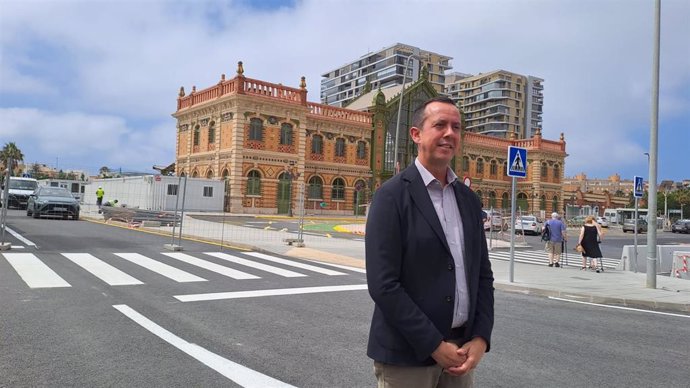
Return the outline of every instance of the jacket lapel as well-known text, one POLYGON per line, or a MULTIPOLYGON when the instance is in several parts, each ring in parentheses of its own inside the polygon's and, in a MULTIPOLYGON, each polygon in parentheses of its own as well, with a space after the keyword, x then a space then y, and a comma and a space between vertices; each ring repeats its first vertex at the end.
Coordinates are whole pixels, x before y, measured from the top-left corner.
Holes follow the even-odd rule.
MULTIPOLYGON (((465 270, 466 275, 470 273, 469 269, 471 269, 473 261, 472 258, 474 255, 475 249, 474 242, 475 240, 471 233, 474 229, 472 226, 473 222, 472 217, 472 210, 469 206, 470 202, 466 195, 468 194, 463 192, 462 184, 457 180, 452 183, 455 194, 463 226, 463 245, 464 249, 463 256, 466 272, 465 270)), ((468 285, 470 280, 468 276, 468 285)))
POLYGON ((403 179, 407 184, 408 190, 412 199, 413 203, 419 210, 422 215, 431 228, 442 242, 446 250, 450 253, 450 249, 435 209, 432 203, 427 189, 416 167, 413 163, 401 173, 403 179))

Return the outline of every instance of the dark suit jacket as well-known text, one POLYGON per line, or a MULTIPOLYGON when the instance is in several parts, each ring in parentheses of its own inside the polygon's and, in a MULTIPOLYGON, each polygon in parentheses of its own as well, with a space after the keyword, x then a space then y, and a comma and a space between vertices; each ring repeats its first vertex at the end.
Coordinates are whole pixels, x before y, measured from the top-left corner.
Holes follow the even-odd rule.
MULTIPOLYGON (((431 354, 443 340, 449 338, 453 316, 456 281, 455 276, 455 265, 440 222, 417 167, 413 164, 383 184, 376 192, 368 215, 366 229, 366 267, 369 292, 375 304, 368 345, 368 356, 377 361, 388 364, 417 366, 434 364, 431 354)), ((464 263, 469 295, 469 314, 465 332, 465 341, 480 335, 490 345, 494 317, 493 278, 483 226, 480 202, 475 194, 463 184, 457 181, 453 185, 464 229, 464 263)))

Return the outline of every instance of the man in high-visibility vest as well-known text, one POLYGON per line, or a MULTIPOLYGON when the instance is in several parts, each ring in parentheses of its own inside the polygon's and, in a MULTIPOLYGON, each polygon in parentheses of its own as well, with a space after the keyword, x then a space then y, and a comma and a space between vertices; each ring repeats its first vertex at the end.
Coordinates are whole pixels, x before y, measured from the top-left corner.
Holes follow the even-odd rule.
POLYGON ((101 207, 103 200, 104 195, 104 191, 100 185, 96 191, 97 201, 97 206, 100 207, 101 207))

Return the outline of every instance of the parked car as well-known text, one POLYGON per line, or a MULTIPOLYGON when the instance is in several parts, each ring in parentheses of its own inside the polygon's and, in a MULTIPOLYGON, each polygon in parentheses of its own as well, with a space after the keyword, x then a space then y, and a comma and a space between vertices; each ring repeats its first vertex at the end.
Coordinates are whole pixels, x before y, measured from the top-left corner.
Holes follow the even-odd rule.
POLYGON ((673 224, 671 229, 672 233, 690 233, 690 219, 682 219, 677 221, 673 224))
POLYGON ((609 224, 607 218, 605 217, 598 217, 597 216, 596 221, 601 227, 608 228, 609 224))
POLYGON ((515 229, 516 233, 528 233, 536 235, 541 234, 543 229, 543 224, 537 217, 533 216, 521 216, 516 218, 515 229))
MULTIPOLYGON (((626 219, 623 224, 623 228, 622 229, 624 233, 627 232, 633 232, 634 234, 635 228, 635 220, 633 219, 626 219)), ((648 226, 646 220, 642 219, 638 219, 637 222, 637 229, 638 233, 642 233, 647 232, 648 226)))
POLYGON ((503 226, 503 222, 501 214, 495 211, 489 216, 490 211, 483 211, 483 215, 484 227, 485 230, 493 229, 494 231, 498 231, 502 230, 503 226))
POLYGON ((27 216, 33 216, 33 218, 37 218, 44 216, 60 217, 67 220, 70 216, 74 221, 79 219, 80 206, 78 202, 66 188, 59 187, 39 186, 29 197, 27 205, 27 216))

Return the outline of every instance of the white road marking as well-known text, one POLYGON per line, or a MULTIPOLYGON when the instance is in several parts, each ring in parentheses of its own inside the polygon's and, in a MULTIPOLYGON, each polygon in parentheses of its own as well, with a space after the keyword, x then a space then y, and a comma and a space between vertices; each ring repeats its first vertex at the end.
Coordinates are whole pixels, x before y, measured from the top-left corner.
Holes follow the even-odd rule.
POLYGON ((690 315, 677 314, 640 309, 627 307, 606 305, 580 301, 573 300, 556 297, 549 297, 549 299, 557 300, 567 302, 582 304, 595 306, 616 309, 649 313, 663 315, 678 317, 686 318, 690 318, 690 315))
POLYGON ((36 244, 29 240, 24 237, 17 232, 6 226, 5 229, 16 238, 22 242, 26 245, 32 246, 36 246, 36 244))
POLYGON ((349 266, 332 263, 331 263, 316 261, 317 262, 321 265, 325 265, 334 267, 350 271, 362 273, 366 273, 366 271, 364 268, 360 268, 349 266))
POLYGON ((62 278, 33 254, 31 253, 3 253, 3 255, 19 275, 30 288, 45 288, 72 287, 62 278))
POLYGON ((295 388, 288 384, 231 361, 195 344, 188 342, 155 323, 126 305, 113 305, 113 307, 138 324, 153 334, 180 350, 239 385, 243 387, 254 387, 261 388, 266 387, 295 388))
POLYGON ((163 252, 162 254, 167 256, 204 269, 235 279, 260 279, 260 277, 244 272, 232 269, 218 264, 194 257, 185 253, 175 252, 163 252))
POLYGON ((92 274, 112 286, 121 285, 132 285, 145 284, 138 280, 105 262, 87 253, 62 253, 62 255, 92 274))
POLYGON ((319 273, 332 276, 345 275, 344 273, 323 268, 307 264, 285 259, 267 255, 262 253, 254 252, 249 252, 245 254, 255 257, 285 265, 308 270, 319 273))
POLYGON ((279 289, 260 290, 250 291, 228 292, 199 294, 179 295, 173 297, 183 302, 204 301, 214 300, 235 299, 270 296, 290 295, 319 293, 345 291, 362 290, 367 290, 367 284, 358 284, 356 285, 328 286, 279 289))
POLYGON ((272 266, 248 260, 224 253, 218 252, 205 252, 205 254, 238 264, 258 269, 286 277, 305 277, 306 275, 272 266))
POLYGON ((137 253, 113 253, 116 255, 124 259, 164 276, 177 282, 188 282, 207 281, 207 280, 198 276, 189 273, 166 264, 152 259, 137 253))

